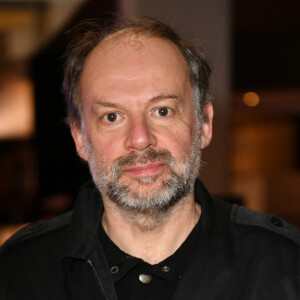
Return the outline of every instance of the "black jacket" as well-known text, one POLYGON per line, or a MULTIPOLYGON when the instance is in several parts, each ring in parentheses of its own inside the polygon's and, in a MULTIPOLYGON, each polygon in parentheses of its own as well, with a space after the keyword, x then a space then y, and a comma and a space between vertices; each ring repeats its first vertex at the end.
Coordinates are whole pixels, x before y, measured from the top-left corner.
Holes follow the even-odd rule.
MULTIPOLYGON (((255 299, 268 300, 300 300, 300 275, 299 255, 300 235, 298 230, 284 221, 273 216, 260 214, 236 205, 231 205, 211 198, 201 183, 196 182, 195 197, 202 207, 201 224, 201 236, 193 254, 182 276, 177 285, 173 300, 197 299, 208 300, 251 300, 255 299)), ((88 183, 81 190, 73 212, 68 213, 49 221, 41 221, 25 227, 4 244, 0 251, 0 300, 31 299, 50 300, 81 299, 117 299, 108 265, 100 242, 98 233, 103 207, 100 194, 92 183, 88 183)))

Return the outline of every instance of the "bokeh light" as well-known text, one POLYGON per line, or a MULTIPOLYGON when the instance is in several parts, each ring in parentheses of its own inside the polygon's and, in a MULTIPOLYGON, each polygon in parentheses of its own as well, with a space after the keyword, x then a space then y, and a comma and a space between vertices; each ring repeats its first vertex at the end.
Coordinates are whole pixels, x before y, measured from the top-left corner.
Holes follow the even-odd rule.
POLYGON ((248 92, 243 95, 243 101, 246 106, 253 107, 257 106, 260 102, 260 98, 258 94, 254 92, 248 92))

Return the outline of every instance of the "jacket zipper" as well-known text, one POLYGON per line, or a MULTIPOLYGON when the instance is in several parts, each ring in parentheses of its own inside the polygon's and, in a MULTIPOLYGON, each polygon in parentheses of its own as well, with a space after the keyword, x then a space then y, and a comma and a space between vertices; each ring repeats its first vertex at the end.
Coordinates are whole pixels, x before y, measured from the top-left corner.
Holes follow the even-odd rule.
POLYGON ((105 299, 109 300, 109 299, 104 289, 104 287, 101 281, 100 277, 97 272, 91 260, 89 258, 87 261, 88 265, 89 264, 93 271, 97 279, 98 285, 101 291, 105 298, 105 299))

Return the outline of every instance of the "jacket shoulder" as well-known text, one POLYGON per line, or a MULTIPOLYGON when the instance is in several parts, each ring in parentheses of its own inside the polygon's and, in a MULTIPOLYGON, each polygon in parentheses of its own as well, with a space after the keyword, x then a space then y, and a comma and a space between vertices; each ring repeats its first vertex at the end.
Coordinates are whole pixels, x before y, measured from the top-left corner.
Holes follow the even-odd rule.
POLYGON ((72 214, 72 210, 62 215, 49 220, 40 220, 29 224, 24 227, 17 232, 4 243, 0 248, 0 254, 6 250, 25 241, 48 234, 54 231, 69 225, 72 214))
POLYGON ((265 214, 255 211, 251 210, 251 209, 234 204, 231 210, 231 215, 230 217, 232 221, 238 224, 242 225, 258 227, 262 228, 275 233, 288 239, 292 241, 300 247, 300 230, 284 220, 274 215, 269 214, 265 214))

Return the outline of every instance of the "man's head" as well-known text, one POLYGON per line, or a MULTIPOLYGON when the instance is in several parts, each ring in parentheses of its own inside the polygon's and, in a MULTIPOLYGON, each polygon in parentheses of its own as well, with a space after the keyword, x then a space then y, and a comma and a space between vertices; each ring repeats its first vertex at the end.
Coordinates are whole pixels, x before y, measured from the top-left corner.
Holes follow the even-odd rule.
MULTIPOLYGON (((125 210, 145 215, 150 214, 156 218, 167 211, 192 191, 200 166, 200 150, 209 144, 211 137, 212 108, 205 98, 207 93, 209 68, 203 57, 198 55, 192 47, 181 49, 186 44, 171 29, 153 20, 145 19, 107 35, 98 42, 86 55, 80 66, 75 67, 76 58, 68 60, 73 63, 66 70, 66 80, 72 88, 66 95, 73 95, 69 113, 71 129, 79 155, 88 162, 95 182, 104 197, 116 203, 125 210), (77 72, 73 83, 68 76, 77 72), (192 63, 187 62, 187 55, 193 56, 192 63), (158 29, 162 32, 159 36, 158 29)), ((87 42, 85 33, 83 43, 87 42)), ((77 43, 75 48, 82 47, 77 43)))

